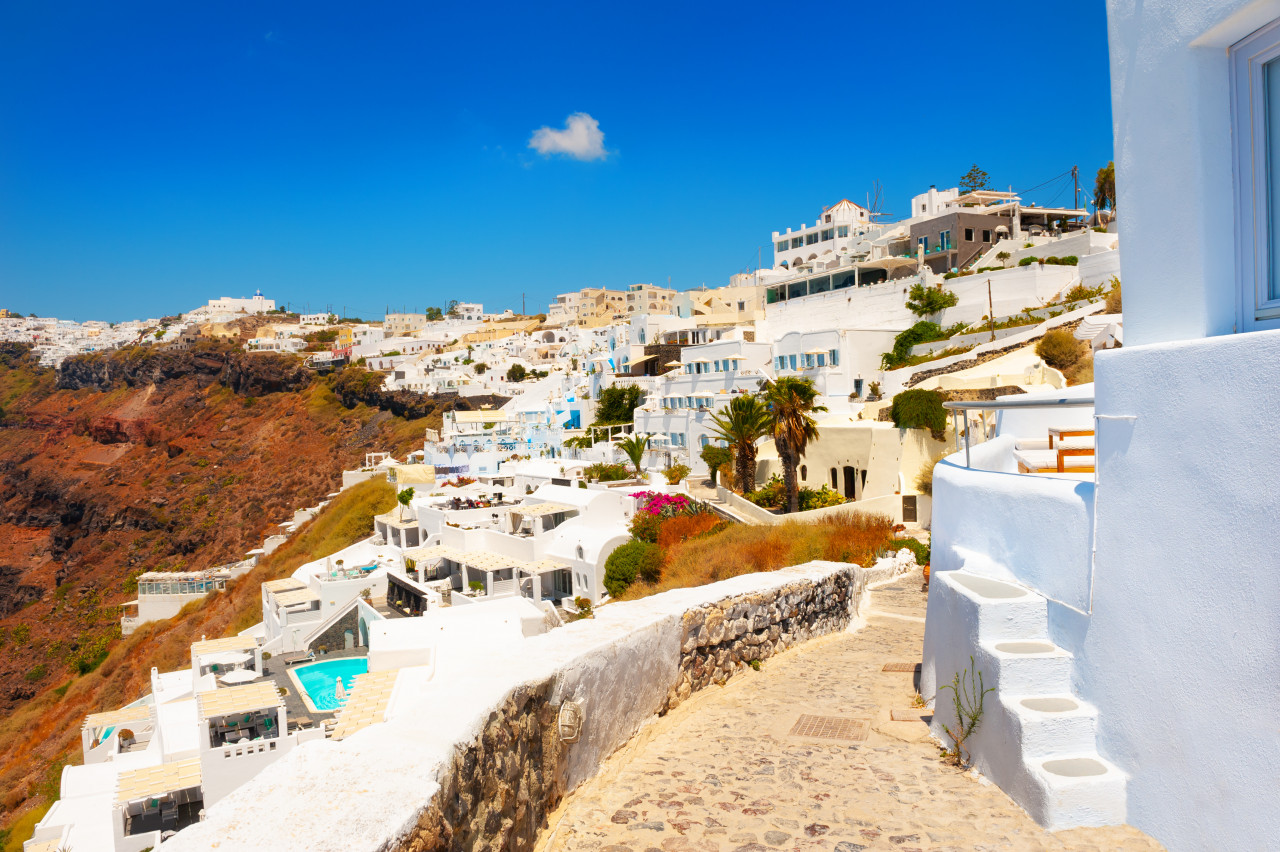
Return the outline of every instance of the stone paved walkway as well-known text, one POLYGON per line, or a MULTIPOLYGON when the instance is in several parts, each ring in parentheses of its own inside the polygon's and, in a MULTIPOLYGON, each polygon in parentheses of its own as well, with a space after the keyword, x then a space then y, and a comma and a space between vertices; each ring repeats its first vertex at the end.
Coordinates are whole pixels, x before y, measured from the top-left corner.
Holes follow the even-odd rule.
POLYGON ((552 814, 539 852, 855 852, 859 850, 1160 850, 1159 844, 1132 828, 1078 829, 1052 834, 1040 828, 997 787, 943 765, 922 721, 891 721, 891 712, 910 710, 914 674, 882 672, 886 662, 919 662, 925 599, 917 573, 873 592, 867 626, 858 631, 816 640, 768 661, 760 672, 746 672, 722 688, 710 687, 646 728, 552 814), (800 714, 870 720, 866 742, 808 739, 790 735, 800 714))

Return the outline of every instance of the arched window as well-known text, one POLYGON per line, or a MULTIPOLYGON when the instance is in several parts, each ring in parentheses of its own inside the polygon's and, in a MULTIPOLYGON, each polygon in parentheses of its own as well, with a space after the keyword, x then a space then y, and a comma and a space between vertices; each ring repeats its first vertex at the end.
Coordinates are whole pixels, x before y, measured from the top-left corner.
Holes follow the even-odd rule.
POLYGON ((584 560, 584 549, 580 544, 576 548, 576 558, 580 560, 584 560))
POLYGON ((807 481, 807 465, 800 465, 800 476, 802 481, 807 481))
POLYGON ((830 470, 831 487, 834 489, 838 489, 838 473, 837 468, 832 467, 830 470))

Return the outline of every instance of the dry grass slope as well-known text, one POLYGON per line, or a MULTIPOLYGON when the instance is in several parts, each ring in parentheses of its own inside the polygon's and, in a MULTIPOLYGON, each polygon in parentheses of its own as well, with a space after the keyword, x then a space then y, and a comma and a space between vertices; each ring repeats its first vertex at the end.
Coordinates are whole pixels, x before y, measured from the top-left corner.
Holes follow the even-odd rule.
POLYGON ((676 588, 697 586, 752 572, 769 571, 814 560, 854 562, 864 566, 871 565, 892 539, 892 520, 886 516, 851 513, 826 519, 817 524, 786 523, 775 526, 734 525, 720 532, 675 543, 666 549, 661 578, 654 584, 637 582, 628 588, 622 599, 635 599, 676 588))
POLYGON ((177 618, 145 625, 133 635, 117 643, 99 669, 39 695, 0 722, 0 842, 4 852, 16 852, 30 835, 31 829, 57 796, 61 768, 68 763, 79 763, 79 725, 86 714, 117 708, 141 696, 149 687, 150 667, 171 671, 189 664, 189 644, 203 636, 231 635, 260 621, 260 583, 289 574, 304 563, 325 556, 372 534, 374 516, 395 507, 394 489, 384 480, 371 480, 344 491, 310 523, 252 571, 230 583, 226 592, 188 605, 177 618))

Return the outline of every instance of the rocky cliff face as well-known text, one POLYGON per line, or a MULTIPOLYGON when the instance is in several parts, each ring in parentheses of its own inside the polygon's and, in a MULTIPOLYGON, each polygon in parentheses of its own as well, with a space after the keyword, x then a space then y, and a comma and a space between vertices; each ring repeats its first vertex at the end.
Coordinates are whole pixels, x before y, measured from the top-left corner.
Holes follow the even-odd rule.
POLYGON ((140 387, 193 376, 201 386, 216 382, 239 394, 252 396, 303 389, 310 383, 312 377, 296 356, 273 353, 248 353, 231 344, 215 341, 200 341, 186 349, 135 347, 108 354, 93 353, 66 359, 58 370, 58 388, 70 390, 92 388, 105 391, 122 384, 131 387, 140 387))
POLYGON ((344 408, 324 380, 315 380, 294 357, 242 352, 225 344, 199 343, 186 350, 140 349, 69 359, 58 373, 37 368, 22 350, 9 346, 0 352, 0 713, 94 666, 118 633, 120 604, 136 596, 135 576, 145 570, 195 570, 239 559, 296 508, 314 504, 339 487, 341 470, 361 463, 365 452, 382 449, 398 455, 421 444, 423 427, 366 407, 344 408))

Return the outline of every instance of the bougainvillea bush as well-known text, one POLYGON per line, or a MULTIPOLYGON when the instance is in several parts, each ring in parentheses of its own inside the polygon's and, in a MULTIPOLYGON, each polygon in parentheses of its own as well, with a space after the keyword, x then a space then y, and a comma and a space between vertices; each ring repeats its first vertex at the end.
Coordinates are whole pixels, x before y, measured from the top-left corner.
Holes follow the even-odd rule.
POLYGON ((656 516, 667 518, 688 512, 693 502, 689 497, 678 494, 670 494, 659 492, 646 491, 633 494, 637 501, 637 509, 641 512, 656 516))

